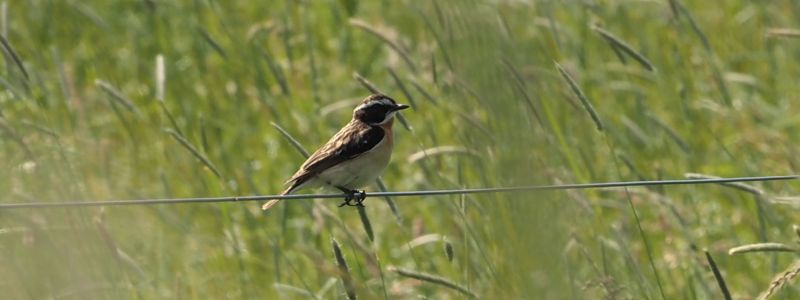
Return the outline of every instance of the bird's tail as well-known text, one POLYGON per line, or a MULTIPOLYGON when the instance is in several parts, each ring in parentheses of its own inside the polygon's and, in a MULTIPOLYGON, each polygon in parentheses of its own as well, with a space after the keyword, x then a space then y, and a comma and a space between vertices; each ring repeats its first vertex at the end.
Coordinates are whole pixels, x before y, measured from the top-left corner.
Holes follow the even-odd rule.
POLYGON ((268 201, 262 205, 262 210, 266 211, 275 205, 281 200, 277 199, 274 199, 268 201))
MULTIPOLYGON (((281 199, 273 199, 268 201, 262 205, 262 210, 265 211, 271 208, 277 204, 280 200, 281 199)), ((291 193, 295 190, 296 186, 292 185, 287 189, 282 192, 281 195, 287 195, 291 193)))

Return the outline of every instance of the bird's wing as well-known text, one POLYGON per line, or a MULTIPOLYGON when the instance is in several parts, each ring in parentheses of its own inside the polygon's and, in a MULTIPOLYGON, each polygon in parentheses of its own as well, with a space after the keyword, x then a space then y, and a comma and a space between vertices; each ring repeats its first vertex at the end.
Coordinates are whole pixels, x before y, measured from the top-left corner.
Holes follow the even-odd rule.
POLYGON ((309 157, 300 168, 287 182, 292 184, 288 191, 301 184, 312 177, 342 162, 356 157, 371 150, 383 140, 385 133, 382 128, 359 123, 351 123, 343 128, 326 143, 309 157))

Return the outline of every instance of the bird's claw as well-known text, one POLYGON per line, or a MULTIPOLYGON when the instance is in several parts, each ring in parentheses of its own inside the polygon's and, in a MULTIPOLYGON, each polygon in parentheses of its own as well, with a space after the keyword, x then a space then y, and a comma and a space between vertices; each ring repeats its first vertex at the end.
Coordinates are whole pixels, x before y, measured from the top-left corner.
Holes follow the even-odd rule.
POLYGON ((362 190, 350 190, 345 192, 345 198, 343 202, 337 206, 341 207, 346 206, 351 206, 364 207, 363 202, 366 198, 366 193, 362 190))

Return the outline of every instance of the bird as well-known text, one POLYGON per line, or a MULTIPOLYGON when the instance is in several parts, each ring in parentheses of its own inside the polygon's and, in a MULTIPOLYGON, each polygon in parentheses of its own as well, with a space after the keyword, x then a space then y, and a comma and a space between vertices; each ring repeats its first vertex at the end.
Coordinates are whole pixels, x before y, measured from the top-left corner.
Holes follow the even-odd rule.
MULTIPOLYGON (((308 157, 296 173, 287 180, 285 184, 290 185, 280 195, 287 195, 306 188, 326 187, 341 190, 345 195, 345 200, 338 206, 362 206, 366 195, 364 191, 359 189, 376 180, 390 162, 393 149, 393 132, 392 128, 396 114, 400 111, 411 107, 404 104, 398 104, 394 99, 382 94, 372 94, 364 99, 353 111, 352 119, 321 147, 308 157)), ((279 203, 280 199, 272 199, 263 204, 262 209, 267 210, 279 203)))

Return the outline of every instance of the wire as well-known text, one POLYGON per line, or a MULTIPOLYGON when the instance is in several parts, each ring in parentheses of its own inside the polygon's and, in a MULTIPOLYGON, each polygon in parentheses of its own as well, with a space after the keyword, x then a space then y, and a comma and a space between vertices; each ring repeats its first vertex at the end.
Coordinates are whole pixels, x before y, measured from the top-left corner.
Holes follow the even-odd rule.
MULTIPOLYGON (((700 184, 788 180, 799 179, 800 175, 784 175, 780 176, 770 176, 723 178, 688 179, 670 180, 640 181, 594 183, 576 184, 548 185, 463 189, 392 192, 377 192, 365 193, 369 197, 397 197, 420 196, 432 196, 460 194, 506 193, 511 192, 557 190, 601 188, 612 188, 636 186, 690 185, 700 184)), ((344 198, 345 194, 295 194, 291 195, 263 195, 219 197, 152 199, 130 200, 84 201, 59 202, 0 203, 0 209, 41 208, 111 206, 136 205, 174 204, 189 203, 209 203, 259 201, 278 199, 283 200, 344 198)))

